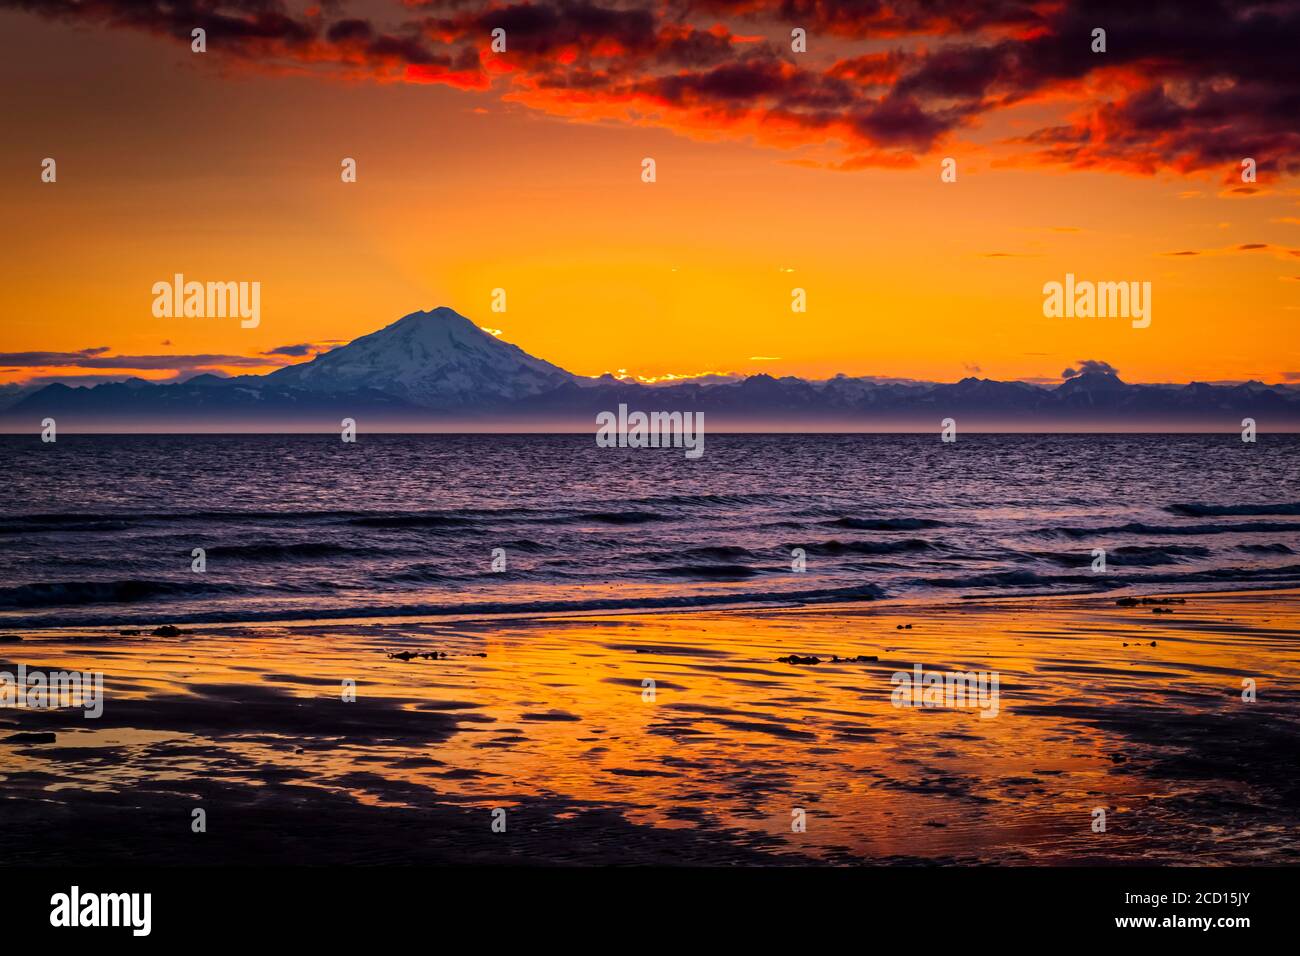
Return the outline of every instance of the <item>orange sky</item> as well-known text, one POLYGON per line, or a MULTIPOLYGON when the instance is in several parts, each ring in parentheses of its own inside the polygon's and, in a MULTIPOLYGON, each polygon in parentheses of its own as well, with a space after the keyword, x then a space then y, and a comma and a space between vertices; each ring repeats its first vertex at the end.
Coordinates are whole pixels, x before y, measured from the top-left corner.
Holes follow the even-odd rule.
MULTIPOLYGON (((105 356, 213 356, 208 366, 238 374, 288 361, 265 354, 283 346, 345 342, 420 309, 449 305, 530 352, 580 374, 622 370, 647 377, 721 370, 824 377, 839 372, 953 381, 970 374, 999 379, 1054 379, 1084 358, 1108 361, 1130 382, 1300 378, 1300 192, 1294 179, 1263 168, 1254 193, 1229 191, 1236 164, 1187 172, 1076 171, 1031 162, 1008 140, 1061 120, 1078 105, 1046 96, 1006 107, 947 137, 909 166, 836 171, 833 144, 758 145, 743 131, 613 119, 592 122, 503 96, 508 86, 468 92, 448 85, 360 80, 234 68, 230 60, 146 33, 79 26, 4 10, 0 14, 0 209, 11 241, 0 265, 4 307, 0 353, 69 352, 106 347, 105 356), (1124 320, 1044 319, 1042 285, 1070 271, 1081 279, 1150 281, 1153 288, 1153 324, 1137 331, 1124 320), (230 319, 157 319, 151 314, 151 285, 180 271, 190 279, 260 281, 262 322, 251 330, 230 319), (58 183, 40 183, 40 161, 57 158, 58 183), (341 158, 358 160, 358 183, 340 182, 341 158), (642 183, 639 163, 647 155, 657 162, 658 182, 642 183), (942 157, 958 160, 958 182, 939 181, 942 157), (808 312, 791 313, 791 288, 807 289, 808 312), (492 289, 506 289, 507 312, 490 312, 492 289), (240 368, 222 356, 248 357, 240 368)), ((0 362, 0 383, 79 374, 169 378, 176 371, 23 364, 0 362)))

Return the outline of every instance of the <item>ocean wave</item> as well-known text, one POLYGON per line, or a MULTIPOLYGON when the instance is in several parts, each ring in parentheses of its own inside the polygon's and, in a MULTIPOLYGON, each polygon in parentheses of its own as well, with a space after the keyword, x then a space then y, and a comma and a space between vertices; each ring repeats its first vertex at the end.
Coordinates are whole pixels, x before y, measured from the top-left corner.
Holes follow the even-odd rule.
POLYGON ((1266 554, 1295 554, 1296 552, 1290 547, 1281 543, 1273 543, 1269 544, 1245 544, 1237 546, 1237 550, 1253 553, 1266 554))
POLYGON ((347 556, 360 557, 382 553, 372 548, 351 547, 327 542, 302 542, 280 543, 268 542, 242 545, 211 545, 206 550, 207 557, 234 558, 245 560, 282 560, 347 556))
POLYGON ((592 522, 616 525, 629 525, 646 523, 658 521, 670 520, 668 516, 657 512, 638 510, 626 510, 622 511, 601 511, 580 513, 575 515, 563 516, 555 520, 563 522, 592 522))
POLYGON ((138 516, 109 513, 95 513, 72 512, 68 513, 43 513, 6 515, 5 520, 31 525, 45 525, 56 526, 66 524, 76 524, 118 520, 137 517, 138 516))
MULTIPOLYGON (((376 575, 374 579, 377 583, 388 584, 432 584, 456 581, 463 579, 447 573, 444 565, 421 564, 408 566, 401 570, 385 574, 376 575)), ((471 578, 477 575, 466 575, 471 578)))
POLYGON ((1300 532, 1300 523, 1270 522, 1246 522, 1234 524, 1209 524, 1169 526, 1132 522, 1124 525, 1089 528, 1075 527, 1051 527, 1037 529, 1034 533, 1042 535, 1061 535, 1074 538, 1094 538, 1101 535, 1111 534, 1188 535, 1206 535, 1230 533, 1257 533, 1300 532))
POLYGON ((380 527, 448 523, 471 524, 480 521, 506 520, 536 514, 548 515, 553 512, 533 508, 505 507, 493 509, 476 508, 402 511, 398 510, 276 509, 254 510, 180 510, 172 512, 145 511, 125 513, 101 512, 5 514, 0 530, 19 533, 43 529, 78 530, 82 527, 116 523, 124 527, 142 524, 260 523, 309 522, 328 522, 380 527))
POLYGON ((1069 575, 1058 574, 1054 575, 1041 574, 1027 570, 1009 570, 1004 571, 980 573, 944 578, 925 578, 922 583, 939 588, 960 588, 964 587, 979 588, 1020 587, 1063 584, 1084 584, 1102 590, 1117 586, 1121 583, 1104 575, 1085 573, 1069 575))
POLYGON ((6 515, 4 520, 29 525, 44 525, 55 526, 91 522, 111 521, 150 522, 241 521, 325 518, 344 518, 364 515, 369 512, 344 510, 182 510, 171 512, 154 512, 144 511, 88 513, 35 513, 6 515))
POLYGON ((1184 581, 1188 582, 1243 581, 1255 581, 1286 582, 1300 579, 1300 563, 1289 565, 1217 568, 1186 572, 1182 574, 1152 575, 1147 578, 1151 580, 1161 579, 1173 582, 1184 581))
POLYGON ((528 539, 516 539, 501 542, 494 546, 503 548, 509 551, 521 551, 527 553, 542 553, 551 550, 548 546, 539 542, 528 539))
MULTIPOLYGON (((1203 558, 1212 555, 1211 548, 1195 545, 1142 546, 1130 545, 1107 549, 1106 555, 1109 563, 1117 565, 1152 566, 1175 564, 1190 558, 1203 558)), ((1066 552, 1051 552, 1035 551, 1029 553, 1035 558, 1066 567, 1088 567, 1093 559, 1091 553, 1082 551, 1066 552)))
POLYGON ((728 580, 752 577, 761 574, 760 570, 743 565, 731 564, 698 564, 656 568, 646 573, 656 575, 683 578, 716 579, 728 580))
POLYGON ((1167 506, 1166 510, 1174 514, 1191 517, 1262 516, 1300 516, 1300 502, 1264 504, 1214 505, 1203 503, 1192 502, 1188 503, 1175 503, 1167 506))
POLYGON ((648 561, 669 561, 684 558, 728 562, 738 562, 761 558, 759 554, 746 548, 737 546, 716 545, 685 548, 680 550, 645 553, 639 556, 648 561))
POLYGON ((856 530, 885 531, 908 531, 942 527, 946 524, 938 520, 912 517, 898 518, 869 518, 842 517, 821 523, 824 525, 856 530))
POLYGON ((604 501, 599 504, 626 504, 647 506, 674 505, 692 506, 697 505, 744 505, 777 501, 804 500, 807 496, 785 494, 742 494, 671 494, 628 499, 624 501, 604 501))
POLYGON ((443 512, 409 512, 405 513, 372 514, 348 518, 346 523, 360 527, 383 528, 422 528, 427 529, 472 527, 475 523, 474 519, 458 514, 450 514, 443 512))
POLYGON ((1115 588, 1151 584, 1184 584, 1224 582, 1246 582, 1284 584, 1300 581, 1300 564, 1275 567, 1237 567, 1194 570, 1183 572, 1163 572, 1119 575, 1084 573, 1076 574, 1042 574, 1027 570, 1016 570, 970 574, 947 578, 926 578, 923 583, 937 588, 1004 588, 1061 585, 1085 585, 1094 590, 1106 590, 1115 588))
POLYGON ((4 523, 0 523, 0 535, 25 535, 35 533, 88 532, 109 532, 129 530, 133 524, 129 521, 120 519, 98 518, 82 518, 66 521, 40 521, 28 522, 20 518, 7 517, 4 523))
POLYGON ((785 548, 803 547, 814 554, 836 555, 845 554, 872 555, 882 555, 902 553, 914 553, 939 549, 936 544, 920 538, 911 538, 902 540, 881 542, 861 541, 842 542, 837 540, 831 540, 805 545, 787 544, 785 548))
POLYGON ((737 606, 794 606, 806 604, 843 603, 876 600, 886 596, 884 589, 869 583, 851 586, 782 591, 778 590, 745 592, 565 600, 504 601, 457 604, 354 605, 341 607, 302 609, 296 606, 258 610, 187 611, 159 612, 145 616, 74 615, 64 611, 38 618, 5 618, 5 628, 81 626, 118 626, 151 624, 163 620, 177 624, 252 623, 270 621, 303 621, 347 619, 377 619, 398 617, 487 616, 609 612, 737 606))
POLYGON ((168 581, 131 579, 115 581, 77 581, 33 583, 0 589, 0 608, 34 608, 55 605, 72 606, 94 604, 133 603, 184 596, 191 597, 237 592, 244 589, 235 586, 216 584, 197 584, 168 581))
POLYGON ((1126 545, 1108 550, 1108 555, 1118 555, 1134 559, 1134 560, 1187 557, 1208 557, 1212 552, 1210 548, 1198 545, 1170 545, 1160 546, 1126 545))

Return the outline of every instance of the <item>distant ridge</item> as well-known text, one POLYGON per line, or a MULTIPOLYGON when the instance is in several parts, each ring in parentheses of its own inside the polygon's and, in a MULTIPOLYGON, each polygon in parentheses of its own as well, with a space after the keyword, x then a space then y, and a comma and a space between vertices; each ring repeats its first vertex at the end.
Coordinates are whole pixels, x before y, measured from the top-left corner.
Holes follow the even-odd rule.
POLYGON ((1300 388, 1254 382, 1232 385, 1137 385, 1125 383, 1113 370, 1090 369, 1053 386, 969 377, 954 383, 915 382, 841 375, 822 381, 764 375, 650 386, 609 377, 580 377, 487 333, 450 307, 409 313, 392 324, 307 361, 262 375, 201 375, 180 384, 151 384, 138 378, 88 387, 52 384, 32 392, 0 391, 0 426, 28 432, 45 417, 64 417, 60 424, 104 429, 116 420, 132 427, 205 428, 221 425, 238 430, 299 424, 318 430, 337 427, 339 416, 363 416, 397 430, 454 422, 466 428, 589 428, 596 413, 627 404, 631 408, 706 412, 712 428, 776 425, 788 430, 934 430, 943 417, 958 417, 960 427, 988 430, 1237 430, 1248 416, 1264 431, 1300 431, 1300 388))

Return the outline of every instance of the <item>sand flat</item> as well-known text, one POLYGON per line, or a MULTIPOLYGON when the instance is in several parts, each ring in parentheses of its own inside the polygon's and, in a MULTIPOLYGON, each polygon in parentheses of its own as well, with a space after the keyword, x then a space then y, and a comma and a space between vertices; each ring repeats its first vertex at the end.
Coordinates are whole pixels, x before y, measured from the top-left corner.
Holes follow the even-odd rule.
POLYGON ((489 621, 417 621, 187 627, 178 637, 122 636, 108 630, 32 631, 0 649, 5 665, 104 671, 104 716, 89 721, 73 710, 0 709, 0 767, 7 832, 0 840, 12 862, 599 863, 1295 863, 1300 857, 1292 836, 1300 819, 1300 592, 1196 595, 1158 615, 1150 606, 1117 607, 1114 598, 1026 598, 932 604, 893 602, 820 608, 489 621), (997 672, 999 714, 986 720, 971 708, 898 708, 891 702, 891 675, 920 665, 927 670, 997 672), (867 662, 794 664, 777 661, 787 655, 879 658, 867 662), (399 660, 389 653, 436 651, 447 658, 399 660), (193 809, 206 811, 208 833, 192 833, 193 809), (491 830, 495 808, 505 809, 506 833, 491 830), (1258 700, 1242 700, 1244 678, 1255 680, 1258 700), (355 681, 356 701, 342 701, 343 681, 355 681), (1106 832, 1092 830, 1097 808, 1106 810, 1106 832), (40 842, 17 836, 39 826, 40 842))

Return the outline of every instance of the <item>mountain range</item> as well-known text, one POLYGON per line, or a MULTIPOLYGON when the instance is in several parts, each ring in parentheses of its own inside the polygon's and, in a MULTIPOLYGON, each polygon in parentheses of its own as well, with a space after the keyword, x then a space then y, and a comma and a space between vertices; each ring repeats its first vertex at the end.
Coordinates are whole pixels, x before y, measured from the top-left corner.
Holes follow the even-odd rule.
POLYGON ((113 424, 175 430, 334 430, 342 416, 395 430, 503 428, 572 430, 591 428, 596 414, 626 404, 631 409, 705 412, 711 428, 811 430, 937 430, 943 417, 978 430, 1240 430, 1242 418, 1255 418, 1260 430, 1300 431, 1300 389, 1290 385, 1240 384, 1141 385, 1124 383, 1113 370, 1092 368, 1053 386, 967 377, 955 383, 916 382, 841 375, 818 381, 761 374, 737 379, 719 377, 653 386, 608 376, 589 378, 568 372, 486 332, 449 307, 414 314, 305 362, 260 375, 220 376, 204 373, 181 383, 157 384, 138 379, 80 387, 52 383, 29 393, 11 389, 7 406, 0 395, 0 427, 25 432, 51 416, 63 427, 109 430, 113 424))

